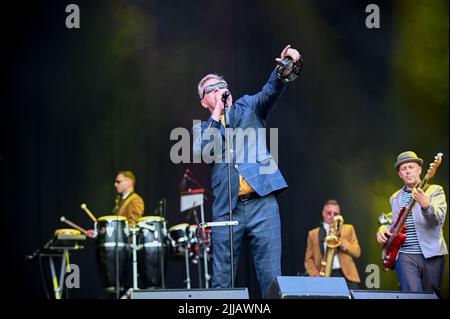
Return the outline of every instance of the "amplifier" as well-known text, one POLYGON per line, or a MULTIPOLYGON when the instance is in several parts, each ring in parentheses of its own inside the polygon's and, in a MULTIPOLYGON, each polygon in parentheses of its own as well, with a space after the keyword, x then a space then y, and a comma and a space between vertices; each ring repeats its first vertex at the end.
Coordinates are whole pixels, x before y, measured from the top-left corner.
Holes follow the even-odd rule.
POLYGON ((274 299, 350 299, 350 294, 345 279, 341 277, 329 277, 285 276, 278 276, 272 283, 267 294, 267 298, 274 299))

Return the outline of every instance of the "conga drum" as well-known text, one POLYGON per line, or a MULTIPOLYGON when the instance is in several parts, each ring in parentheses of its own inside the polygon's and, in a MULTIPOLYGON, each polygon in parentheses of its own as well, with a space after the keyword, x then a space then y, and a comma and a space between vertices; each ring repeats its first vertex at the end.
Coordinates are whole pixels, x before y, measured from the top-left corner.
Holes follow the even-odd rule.
POLYGON ((129 270, 130 254, 129 235, 128 222, 126 218, 122 216, 103 216, 97 219, 96 228, 96 259, 98 268, 103 286, 106 291, 111 293, 116 292, 116 253, 118 267, 120 290, 124 289, 126 276, 129 270))
POLYGON ((166 255, 165 251, 166 245, 166 221, 164 217, 156 216, 146 216, 139 219, 137 224, 138 228, 137 237, 137 259, 140 282, 142 288, 162 287, 162 275, 163 267, 165 272, 167 265, 166 255))

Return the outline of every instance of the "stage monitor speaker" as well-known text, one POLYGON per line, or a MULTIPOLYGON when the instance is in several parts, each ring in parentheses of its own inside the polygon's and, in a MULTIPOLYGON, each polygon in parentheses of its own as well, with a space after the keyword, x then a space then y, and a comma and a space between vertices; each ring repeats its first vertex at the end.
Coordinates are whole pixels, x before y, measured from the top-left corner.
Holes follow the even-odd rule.
POLYGON ((387 291, 355 290, 351 290, 351 295, 353 299, 438 299, 438 296, 433 292, 428 293, 426 292, 411 292, 391 291, 387 291))
POLYGON ((274 299, 343 299, 350 299, 350 292, 344 278, 338 277, 324 277, 278 276, 272 283, 267 294, 267 298, 274 299))
POLYGON ((247 288, 234 288, 232 289, 156 289, 136 290, 130 289, 122 299, 249 299, 248 291, 247 288))

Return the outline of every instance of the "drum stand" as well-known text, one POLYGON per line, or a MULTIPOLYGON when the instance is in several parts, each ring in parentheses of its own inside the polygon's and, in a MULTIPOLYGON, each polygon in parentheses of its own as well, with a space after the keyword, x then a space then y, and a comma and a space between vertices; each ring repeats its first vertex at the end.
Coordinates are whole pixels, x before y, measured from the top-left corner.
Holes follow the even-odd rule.
POLYGON ((66 261, 67 263, 67 267, 69 267, 69 258, 68 253, 69 249, 64 249, 60 256, 61 258, 60 279, 58 284, 58 282, 54 264, 53 256, 49 254, 49 261, 50 267, 53 286, 54 291, 55 299, 61 299, 63 294, 64 281, 66 270, 66 261))
POLYGON ((136 234, 136 228, 131 228, 132 238, 132 252, 133 278, 133 289, 138 289, 137 272, 137 256, 136 249, 137 251, 136 234))
MULTIPOLYGON (((160 262, 161 268, 161 288, 165 290, 165 261, 164 259, 166 255, 166 245, 165 240, 167 233, 165 218, 165 212, 163 216, 164 220, 162 224, 162 229, 160 229, 160 233, 159 234, 161 241, 161 246, 162 250, 160 262)), ((164 212, 165 210, 165 198, 164 200, 164 212)))
MULTIPOLYGON (((209 280, 211 279, 211 275, 209 275, 208 270, 208 252, 206 246, 204 242, 205 236, 205 227, 201 227, 200 246, 200 250, 203 251, 204 272, 205 282, 205 288, 209 288, 209 280)), ((201 223, 205 223, 204 216, 204 211, 203 202, 201 206, 200 205, 201 211, 201 223)))
MULTIPOLYGON (((187 277, 185 281, 187 286, 187 289, 191 289, 191 284, 190 286, 191 281, 190 277, 189 256, 190 248, 192 247, 188 237, 185 237, 185 259, 186 275, 187 277)), ((195 255, 195 251, 194 253, 194 257, 196 260, 198 275, 198 280, 199 288, 202 288, 203 284, 202 283, 202 273, 201 266, 200 257, 196 258, 195 255)), ((206 278, 210 277, 207 271, 207 265, 206 263, 205 274, 206 278)), ((204 254, 207 254, 206 247, 206 245, 204 249, 204 254)), ((206 286, 208 289, 208 283, 206 280, 206 286)), ((200 246, 202 244, 199 244, 200 249, 204 246, 200 246)), ((195 215, 195 210, 194 213, 195 215)))
POLYGON ((203 286, 202 281, 202 277, 201 264, 199 260, 197 260, 197 264, 198 280, 199 288, 201 288, 203 286))
POLYGON ((185 258, 186 276, 186 281, 185 279, 187 289, 191 289, 191 285, 189 263, 189 251, 190 245, 188 241, 188 238, 186 238, 185 244, 186 242, 185 249, 185 258))
POLYGON ((118 246, 118 240, 119 229, 118 224, 118 220, 116 217, 115 222, 115 228, 116 226, 115 233, 115 271, 116 291, 116 299, 120 299, 120 291, 119 272, 119 265, 118 246))
MULTIPOLYGON (((191 212, 193 210, 194 215, 196 222, 202 229, 200 248, 203 252, 203 264, 204 268, 205 288, 209 288, 209 280, 211 279, 211 275, 208 272, 208 252, 203 242, 204 235, 204 231, 206 226, 204 212, 204 201, 205 197, 204 193, 204 189, 200 188, 181 193, 181 201, 180 205, 181 207, 181 211, 187 211, 191 212), (200 207, 200 222, 199 224, 196 209, 198 207, 200 207)), ((186 263, 188 266, 188 261, 186 263)))
MULTIPOLYGON (((83 241, 87 238, 83 235, 70 236, 66 235, 57 235, 48 242, 41 248, 36 251, 32 255, 26 256, 26 260, 31 260, 38 258, 41 268, 42 257, 48 257, 51 277, 55 299, 62 299, 64 290, 66 273, 70 268, 69 254, 70 250, 77 250, 85 248, 79 244, 79 241, 83 241), (56 271, 54 258, 61 258, 61 262, 59 280, 56 271)), ((47 291, 46 283, 43 270, 41 269, 41 274, 45 290, 47 291)), ((66 288, 66 294, 65 298, 68 298, 68 291, 66 288)), ((48 293, 46 297, 50 297, 48 293)))

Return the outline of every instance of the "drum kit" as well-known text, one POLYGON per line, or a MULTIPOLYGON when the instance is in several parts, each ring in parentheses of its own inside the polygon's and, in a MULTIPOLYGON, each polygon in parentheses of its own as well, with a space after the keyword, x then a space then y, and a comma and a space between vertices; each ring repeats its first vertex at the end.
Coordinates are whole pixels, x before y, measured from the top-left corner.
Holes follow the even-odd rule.
MULTIPOLYGON (((138 219, 135 227, 129 227, 129 223, 126 217, 117 215, 107 215, 97 218, 90 212, 89 216, 95 221, 95 225, 93 234, 63 216, 59 220, 74 228, 68 229, 57 229, 51 241, 38 250, 33 255, 27 256, 27 260, 50 256, 49 261, 54 289, 55 299, 61 299, 63 291, 65 269, 69 264, 69 251, 84 248, 78 243, 88 237, 95 237, 95 258, 102 285, 106 293, 115 294, 120 298, 120 293, 130 286, 135 290, 142 289, 165 288, 165 282, 164 278, 169 258, 178 259, 185 258, 186 268, 186 286, 190 289, 189 263, 197 264, 200 269, 200 259, 208 257, 211 250, 211 229, 204 226, 202 228, 194 224, 183 223, 172 226, 167 231, 167 220, 161 216, 145 216, 138 219), (60 280, 58 282, 53 260, 56 256, 62 260, 60 280), (132 266, 132 283, 129 283, 130 262, 132 266)), ((84 203, 82 209, 88 210, 84 203)))
POLYGON ((129 272, 131 261, 133 277, 132 287, 135 289, 164 288, 164 278, 169 257, 177 258, 185 257, 187 276, 186 282, 188 290, 190 288, 189 263, 198 264, 203 255, 211 251, 211 229, 201 229, 196 225, 185 223, 172 226, 167 232, 167 220, 161 216, 147 216, 140 218, 134 228, 130 228, 127 220, 124 216, 108 215, 97 218, 94 229, 96 261, 103 286, 106 292, 115 293, 117 289, 124 290, 129 272))
POLYGON ((127 288, 138 289, 165 288, 165 274, 169 258, 178 259, 184 259, 186 270, 186 288, 191 289, 189 263, 196 264, 199 272, 199 288, 202 288, 201 269, 201 259, 203 263, 205 288, 209 288, 209 281, 211 277, 208 272, 208 264, 212 248, 211 229, 216 223, 205 223, 203 205, 203 201, 207 199, 203 187, 181 192, 180 203, 181 213, 187 214, 187 221, 192 212, 195 219, 195 224, 186 223, 176 224, 168 229, 165 217, 165 198, 160 203, 159 212, 153 216, 144 216, 137 220, 133 228, 126 217, 114 214, 102 216, 98 218, 89 210, 86 204, 81 204, 81 208, 94 223, 94 230, 89 231, 63 217, 59 220, 67 224, 90 238, 95 238, 95 257, 102 284, 106 292, 115 293, 119 299, 120 292, 127 288), (129 284, 130 267, 132 271, 132 282, 129 284), (200 221, 197 215, 197 208, 200 212, 200 221))
MULTIPOLYGON (((94 223, 94 230, 86 230, 63 216, 59 220, 73 228, 71 230, 83 235, 70 238, 76 240, 87 237, 95 239, 95 258, 102 285, 106 293, 114 293, 118 299, 121 292, 128 288, 136 290, 141 289, 165 288, 165 275, 169 258, 176 260, 184 260, 186 271, 186 288, 191 289, 190 269, 189 264, 195 264, 198 269, 199 288, 203 288, 202 277, 204 281, 204 288, 208 289, 211 277, 208 271, 212 247, 212 227, 237 225, 237 221, 219 222, 205 222, 204 209, 204 202, 207 198, 205 188, 191 188, 180 192, 180 212, 186 215, 186 221, 193 215, 195 220, 194 224, 188 223, 180 223, 168 228, 168 223, 165 217, 165 199, 160 201, 159 211, 152 216, 145 216, 132 223, 132 228, 126 217, 114 214, 105 215, 98 218, 89 210, 86 204, 82 203, 81 208, 94 223), (132 282, 130 282, 130 267, 132 271, 132 282), (202 262, 203 264, 203 277, 202 273, 202 262)), ((74 244, 63 246, 65 254, 70 249, 79 249, 78 241, 74 244)), ((188 176, 190 171, 186 170, 185 179, 191 181, 200 186, 192 177, 188 176)), ((57 296, 62 288, 57 285, 54 289, 57 296)))

